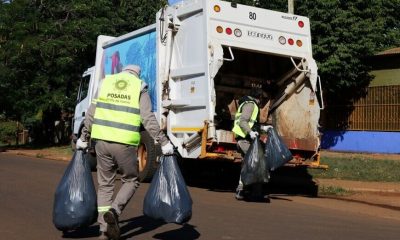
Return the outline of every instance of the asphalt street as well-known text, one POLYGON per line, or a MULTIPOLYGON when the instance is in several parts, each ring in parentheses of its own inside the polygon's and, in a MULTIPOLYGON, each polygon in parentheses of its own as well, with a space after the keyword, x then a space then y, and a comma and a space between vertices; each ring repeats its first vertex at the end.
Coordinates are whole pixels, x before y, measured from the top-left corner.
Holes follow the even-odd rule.
MULTIPOLYGON (((400 239, 400 220, 387 218, 386 216, 376 216, 359 212, 350 211, 352 204, 340 205, 336 208, 328 208, 323 205, 334 204, 331 200, 319 199, 301 196, 302 201, 296 200, 296 196, 281 194, 275 194, 269 203, 236 201, 233 197, 233 193, 227 189, 210 188, 210 184, 204 184, 203 178, 200 185, 191 180, 189 190, 193 200, 193 216, 189 223, 184 225, 170 224, 162 224, 142 215, 143 199, 149 184, 142 184, 121 217, 122 239, 189 239, 250 239, 254 240, 273 239, 305 239, 309 240, 318 239, 356 239, 371 240, 381 239, 390 240, 400 239), (309 204, 310 201, 318 201, 318 204, 309 204)), ((4 153, 0 153, 0 239, 83 239, 97 239, 98 225, 96 224, 86 229, 64 235, 53 226, 52 219, 53 203, 55 190, 69 162, 48 160, 4 153)))

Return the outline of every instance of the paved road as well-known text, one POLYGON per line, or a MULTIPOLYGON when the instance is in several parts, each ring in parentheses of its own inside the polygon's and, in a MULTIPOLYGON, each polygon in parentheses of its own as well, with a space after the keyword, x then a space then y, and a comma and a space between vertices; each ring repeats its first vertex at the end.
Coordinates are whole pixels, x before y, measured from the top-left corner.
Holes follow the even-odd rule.
MULTIPOLYGON (((281 240, 286 239, 360 239, 367 240, 386 239, 399 239, 400 233, 400 220, 388 219, 383 216, 375 217, 371 215, 350 211, 353 205, 342 205, 337 209, 323 207, 332 204, 332 200, 294 197, 283 195, 275 195, 270 203, 241 202, 234 200, 232 192, 206 189, 204 184, 189 187, 194 202, 193 209, 193 217, 189 224, 182 226, 174 224, 158 224, 142 215, 142 201, 149 184, 142 184, 121 218, 122 222, 123 239, 154 239, 175 240, 208 239, 212 240, 221 239, 250 239, 254 240, 275 239, 281 240), (318 201, 318 204, 308 204, 313 201, 318 201)), ((0 239, 63 239, 67 238, 80 239, 96 239, 98 229, 97 224, 83 231, 77 232, 63 237, 61 232, 57 231, 52 224, 52 211, 54 191, 67 165, 67 162, 39 159, 4 153, 0 153, 0 239)))

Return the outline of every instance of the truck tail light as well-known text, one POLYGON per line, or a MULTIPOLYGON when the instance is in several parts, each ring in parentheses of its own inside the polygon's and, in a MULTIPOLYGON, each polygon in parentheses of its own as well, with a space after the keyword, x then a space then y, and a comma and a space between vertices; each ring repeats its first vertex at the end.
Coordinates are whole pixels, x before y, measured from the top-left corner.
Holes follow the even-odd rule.
POLYGON ((234 35, 237 37, 241 37, 242 35, 242 31, 240 29, 236 28, 234 31, 234 35))
POLYGON ((294 43, 294 40, 291 38, 288 39, 288 44, 291 45, 295 44, 294 43))
POLYGON ((283 45, 286 44, 286 38, 282 36, 280 36, 278 40, 279 40, 279 43, 283 45))
POLYGON ((214 11, 216 12, 220 12, 221 9, 219 5, 214 5, 214 11))
POLYGON ((303 44, 301 40, 298 40, 297 39, 296 44, 298 47, 302 47, 303 44))
POLYGON ((304 27, 304 22, 303 21, 299 21, 298 24, 299 27, 302 28, 304 27))
POLYGON ((225 30, 226 34, 231 35, 232 33, 232 29, 230 28, 226 28, 225 30))
POLYGON ((226 149, 224 146, 218 146, 214 151, 214 152, 223 153, 227 150, 226 149))
POLYGON ((222 33, 223 32, 223 28, 221 26, 217 26, 216 30, 218 33, 222 33))

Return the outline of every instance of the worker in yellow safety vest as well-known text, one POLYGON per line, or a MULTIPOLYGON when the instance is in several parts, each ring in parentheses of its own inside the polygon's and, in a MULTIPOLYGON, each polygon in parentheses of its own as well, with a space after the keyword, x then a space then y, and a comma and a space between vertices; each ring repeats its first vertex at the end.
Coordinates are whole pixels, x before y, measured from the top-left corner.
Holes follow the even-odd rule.
POLYGON ((138 172, 137 149, 140 142, 140 129, 142 124, 152 137, 161 144, 162 153, 166 155, 173 154, 173 146, 161 130, 154 114, 151 110, 151 102, 146 83, 140 79, 140 67, 136 65, 127 65, 120 73, 106 76, 101 85, 98 96, 95 102, 91 104, 86 114, 84 125, 76 145, 77 149, 87 149, 89 138, 96 139, 95 147, 97 158, 98 200, 98 221, 100 225, 100 234, 99 239, 103 240, 112 239, 119 239, 120 233, 118 218, 129 201, 139 186, 138 172), (117 169, 121 176, 122 186, 113 200, 117 169))
MULTIPOLYGON (((238 148, 241 152, 243 157, 244 157, 248 150, 250 146, 250 142, 255 139, 259 136, 259 126, 257 122, 259 118, 260 111, 259 106, 263 91, 261 87, 257 87, 253 86, 251 90, 249 95, 242 97, 239 101, 239 106, 235 116, 234 126, 232 130, 235 134, 236 139, 238 148)), ((238 186, 236 190, 235 198, 238 200, 242 200, 246 197, 248 192, 251 190, 251 194, 252 195, 248 196, 254 199, 259 199, 264 198, 263 191, 263 185, 262 183, 251 186, 244 186, 239 176, 239 182, 238 186)))

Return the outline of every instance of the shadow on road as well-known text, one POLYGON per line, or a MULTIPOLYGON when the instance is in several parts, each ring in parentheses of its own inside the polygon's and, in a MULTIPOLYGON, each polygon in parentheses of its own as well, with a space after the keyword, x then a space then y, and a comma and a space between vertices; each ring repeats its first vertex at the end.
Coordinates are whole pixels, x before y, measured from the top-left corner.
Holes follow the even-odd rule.
POLYGON ((195 226, 188 224, 184 224, 181 228, 160 233, 154 235, 153 238, 157 239, 166 240, 172 240, 181 239, 190 240, 199 239, 200 235, 200 234, 195 228, 195 226))
MULTIPOLYGON (((185 160, 186 161, 181 161, 181 169, 186 182, 189 186, 202 188, 218 192, 234 192, 238 183, 240 172, 240 164, 234 164, 230 162, 214 161, 185 160)), ((271 173, 271 178, 269 183, 265 187, 265 192, 275 195, 298 195, 312 197, 316 197, 318 193, 318 185, 313 181, 312 176, 308 173, 307 168, 295 167, 283 167, 271 173)))
POLYGON ((90 238, 97 237, 99 234, 99 226, 97 225, 93 225, 95 226, 90 226, 86 228, 79 229, 74 231, 63 232, 62 238, 81 239, 86 238, 90 238))
MULTIPOLYGON (((121 230, 121 240, 128 239, 141 234, 152 231, 160 227, 166 223, 162 221, 158 221, 142 215, 143 216, 136 217, 126 220, 120 222, 121 230)), ((195 230, 195 227, 189 224, 184 224, 181 228, 168 231, 154 235, 153 238, 158 239, 166 240, 181 239, 185 239, 189 240, 194 239, 199 239, 200 233, 195 230)))
MULTIPOLYGON (((162 221, 158 221, 143 215, 142 216, 131 218, 126 220, 120 221, 121 240, 130 239, 135 236, 152 231, 160 227, 166 223, 162 221)), ((200 234, 195 228, 195 226, 188 224, 184 224, 178 229, 170 230, 165 232, 154 234, 153 239, 168 240, 183 239, 188 240, 192 240, 200 238, 200 234)), ((79 239, 91 238, 99 236, 99 225, 95 225, 89 227, 80 229, 73 231, 63 232, 62 238, 79 239)))
POLYGON ((272 172, 271 177, 270 184, 269 182, 270 192, 273 194, 298 195, 313 197, 318 197, 318 184, 314 181, 312 177, 308 172, 306 167, 284 167, 272 172))

